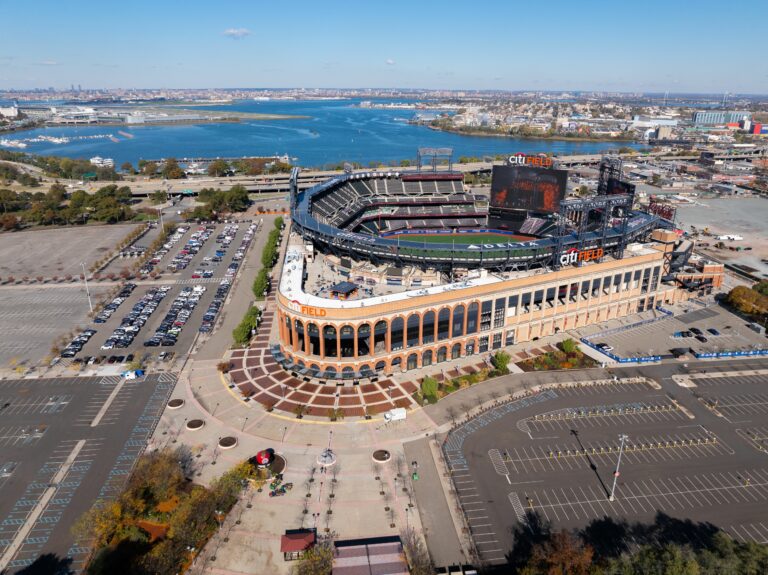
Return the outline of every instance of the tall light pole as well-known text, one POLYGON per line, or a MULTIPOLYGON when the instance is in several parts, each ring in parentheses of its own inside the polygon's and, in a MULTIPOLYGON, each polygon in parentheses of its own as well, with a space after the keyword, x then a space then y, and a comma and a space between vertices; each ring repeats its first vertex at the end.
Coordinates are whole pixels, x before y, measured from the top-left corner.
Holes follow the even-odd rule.
POLYGON ((89 289, 87 280, 87 276, 84 262, 81 262, 81 266, 83 271, 83 277, 87 296, 90 310, 91 314, 93 311, 93 307, 89 289))
POLYGON ((615 489, 618 478, 620 474, 620 466, 624 445, 627 438, 628 440, 628 436, 624 434, 620 434, 620 448, 619 452, 612 486, 611 491, 609 497, 609 501, 613 502, 615 499, 615 489))

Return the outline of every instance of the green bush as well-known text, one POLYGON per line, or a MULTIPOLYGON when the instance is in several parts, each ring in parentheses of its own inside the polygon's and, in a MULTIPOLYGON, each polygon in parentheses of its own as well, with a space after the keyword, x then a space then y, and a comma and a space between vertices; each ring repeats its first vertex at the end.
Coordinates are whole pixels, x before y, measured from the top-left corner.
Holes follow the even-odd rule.
POLYGON ((241 345, 246 345, 249 343, 251 336, 251 331, 258 327, 259 319, 261 315, 259 308, 252 306, 248 311, 237 327, 233 331, 233 338, 236 344, 241 345))
POLYGON ((508 365, 511 359, 510 355, 506 351, 500 350, 494 354, 491 360, 496 372, 500 375, 503 375, 509 373, 508 365))
POLYGON ((423 379, 421 386, 421 390, 424 397, 431 403, 437 402, 437 396, 438 384, 437 380, 432 377, 428 376, 423 379))
POLYGON ((571 338, 562 341, 560 345, 562 351, 568 354, 575 353, 578 349, 578 345, 576 341, 571 338))
POLYGON ((252 290, 254 295, 257 300, 264 300, 264 293, 267 289, 269 284, 269 280, 266 268, 261 268, 254 280, 252 287, 252 290))

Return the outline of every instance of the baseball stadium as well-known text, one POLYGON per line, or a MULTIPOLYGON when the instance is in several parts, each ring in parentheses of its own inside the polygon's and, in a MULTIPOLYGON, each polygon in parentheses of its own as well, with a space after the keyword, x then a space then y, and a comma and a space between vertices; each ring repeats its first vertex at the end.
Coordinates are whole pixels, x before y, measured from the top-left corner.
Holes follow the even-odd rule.
MULTIPOLYGON (((609 157, 601 164, 598 190, 586 197, 567 197, 568 172, 516 155, 502 165, 494 165, 490 191, 465 186, 462 174, 452 169, 449 152, 443 160, 423 168, 422 156, 431 152, 420 150, 416 170, 348 172, 308 189, 292 188, 290 237, 274 294, 279 340, 270 344, 272 358, 290 387, 309 385, 316 391, 325 385, 352 386, 476 355, 485 356, 504 347, 631 315, 712 291, 723 282, 723 267, 693 256, 693 244, 678 233, 668 213, 638 207, 632 185, 622 180, 620 161, 609 157)), ((259 390, 260 401, 271 393, 279 404, 279 392, 259 390)))

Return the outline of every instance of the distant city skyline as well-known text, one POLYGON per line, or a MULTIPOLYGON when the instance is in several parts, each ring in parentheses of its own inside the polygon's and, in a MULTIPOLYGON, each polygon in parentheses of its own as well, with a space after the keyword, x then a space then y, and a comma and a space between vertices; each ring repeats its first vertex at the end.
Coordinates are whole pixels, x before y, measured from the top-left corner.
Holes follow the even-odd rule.
POLYGON ((111 8, 91 0, 75 0, 64 5, 50 0, 39 0, 33 17, 21 3, 3 3, 3 21, 18 24, 4 27, 0 42, 0 89, 68 88, 72 85, 93 88, 389 88, 521 90, 768 94, 768 65, 758 23, 768 21, 768 4, 735 0, 726 6, 709 0, 692 4, 650 0, 641 4, 586 0, 579 2, 556 0, 542 7, 505 2, 478 1, 469 5, 451 0, 436 4, 395 0, 382 4, 297 0, 289 4, 228 1, 215 5, 194 0, 180 4, 137 0, 125 8, 111 8))

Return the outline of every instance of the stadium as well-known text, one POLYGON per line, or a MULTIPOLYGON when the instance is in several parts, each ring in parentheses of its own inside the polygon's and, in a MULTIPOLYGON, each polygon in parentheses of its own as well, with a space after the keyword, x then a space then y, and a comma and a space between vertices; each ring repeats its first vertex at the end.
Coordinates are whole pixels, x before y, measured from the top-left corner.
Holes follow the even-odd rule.
POLYGON ((277 362, 304 381, 357 380, 415 370, 636 313, 710 291, 722 284, 723 267, 693 256, 693 244, 677 234, 667 212, 636 207, 633 186, 621 179, 621 161, 608 157, 601 165, 597 190, 588 197, 566 197, 567 173, 545 158, 515 155, 502 165, 494 165, 490 193, 478 193, 464 185, 462 174, 452 169, 449 150, 419 150, 416 170, 347 172, 302 192, 297 187, 298 171, 294 171, 291 198, 291 234, 276 293, 280 341, 271 348, 277 362), (423 168, 424 155, 433 165, 423 168))

